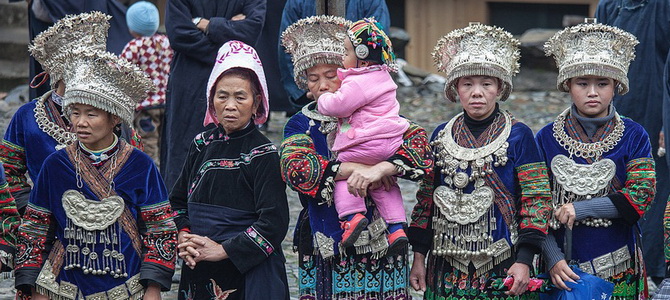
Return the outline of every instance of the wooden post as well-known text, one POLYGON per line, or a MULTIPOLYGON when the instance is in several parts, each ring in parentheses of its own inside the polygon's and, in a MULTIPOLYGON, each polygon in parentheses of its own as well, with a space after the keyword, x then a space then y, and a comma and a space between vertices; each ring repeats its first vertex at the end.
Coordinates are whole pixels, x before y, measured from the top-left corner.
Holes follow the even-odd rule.
POLYGON ((316 15, 327 15, 327 0, 313 0, 317 3, 315 3, 316 9, 316 15))
POLYGON ((328 1, 328 14, 330 15, 342 17, 346 17, 346 8, 345 1, 347 0, 325 0, 328 1))
POLYGON ((315 0, 316 8, 316 15, 332 15, 336 16, 345 17, 346 12, 346 8, 345 1, 347 0, 315 0))

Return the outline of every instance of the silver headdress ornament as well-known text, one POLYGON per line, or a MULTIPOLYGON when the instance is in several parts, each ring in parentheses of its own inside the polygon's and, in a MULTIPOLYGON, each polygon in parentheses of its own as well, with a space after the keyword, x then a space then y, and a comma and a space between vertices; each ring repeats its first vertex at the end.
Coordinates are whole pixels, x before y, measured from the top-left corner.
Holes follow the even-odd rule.
POLYGON ((66 89, 63 101, 63 107, 68 111, 71 104, 78 103, 90 105, 120 117, 128 126, 132 127, 136 103, 146 98, 147 92, 154 88, 150 79, 135 65, 109 52, 92 52, 88 49, 83 48, 71 55, 72 59, 65 64, 65 77, 66 89))
POLYGON ((318 64, 330 64, 342 66, 342 60, 345 53, 344 41, 347 37, 347 28, 350 26, 351 22, 341 17, 320 15, 302 19, 291 25, 281 34, 282 44, 286 48, 286 52, 292 55, 294 67, 294 79, 297 85, 302 89, 307 89, 307 80, 305 72, 308 69, 318 64))
POLYGON ((618 82, 618 94, 625 94, 629 91, 627 74, 630 63, 635 57, 635 46, 639 43, 635 36, 618 28, 602 24, 595 23, 595 19, 587 19, 586 22, 593 21, 593 23, 585 23, 570 27, 558 32, 545 43, 545 52, 547 56, 553 55, 559 70, 557 81, 557 89, 566 93, 570 90, 566 82, 570 78, 588 75, 601 76, 611 78, 618 82))
POLYGON ((51 83, 53 87, 59 80, 63 79, 64 65, 68 59, 66 55, 71 54, 73 50, 83 47, 89 48, 89 51, 105 51, 108 31, 110 26, 109 22, 111 16, 96 11, 74 15, 69 15, 60 20, 36 37, 29 46, 29 52, 42 66, 51 78, 51 83))
POLYGON ((458 98, 456 87, 457 80, 464 76, 489 76, 498 78, 502 80, 503 90, 500 97, 501 101, 507 100, 512 90, 512 77, 519 72, 519 60, 520 56, 519 43, 511 34, 501 28, 476 23, 472 23, 467 27, 454 30, 441 38, 438 42, 432 53, 436 67, 441 71, 447 74, 447 83, 445 87, 446 98, 455 103, 458 98))

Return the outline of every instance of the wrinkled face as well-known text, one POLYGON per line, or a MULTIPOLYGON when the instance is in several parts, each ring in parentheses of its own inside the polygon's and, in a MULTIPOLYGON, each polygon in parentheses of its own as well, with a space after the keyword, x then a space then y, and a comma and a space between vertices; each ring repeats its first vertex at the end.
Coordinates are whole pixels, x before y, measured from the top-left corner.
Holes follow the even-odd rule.
POLYGON ((585 117, 594 118, 605 117, 609 113, 608 109, 615 92, 615 84, 613 79, 605 77, 593 76, 592 75, 569 79, 568 85, 569 87, 569 92, 579 114, 585 117))
POLYGON ((222 126, 227 135, 242 129, 248 124, 258 108, 260 101, 260 95, 254 96, 252 90, 250 82, 235 75, 227 75, 219 79, 216 83, 213 104, 216 113, 217 119, 222 126))
POLYGON ((72 104, 70 107, 70 120, 73 127, 80 142, 89 149, 94 150, 101 150, 111 145, 114 140, 114 135, 113 131, 115 126, 120 123, 120 118, 100 109, 84 104, 72 104))
POLYGON ((498 78, 487 76, 465 76, 460 78, 459 78, 456 85, 461 105, 468 116, 475 120, 482 120, 490 116, 494 111, 497 98, 500 94, 502 90, 502 86, 498 78))
POLYGON ((313 94, 314 99, 318 99, 324 92, 335 92, 340 88, 341 82, 337 75, 337 70, 339 66, 331 64, 319 64, 306 70, 308 90, 313 94))
POLYGON ((358 59, 357 59, 353 45, 349 38, 345 38, 345 43, 344 41, 345 49, 345 54, 343 58, 343 66, 345 69, 354 68, 358 67, 358 59))

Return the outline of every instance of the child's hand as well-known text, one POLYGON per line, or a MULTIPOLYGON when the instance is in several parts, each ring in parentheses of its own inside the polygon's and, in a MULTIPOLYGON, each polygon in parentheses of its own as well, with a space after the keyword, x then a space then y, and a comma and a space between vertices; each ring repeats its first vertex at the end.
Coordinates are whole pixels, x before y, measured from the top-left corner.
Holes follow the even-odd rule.
POLYGON ((306 95, 307 98, 313 100, 315 100, 314 97, 313 93, 309 92, 307 92, 306 95))

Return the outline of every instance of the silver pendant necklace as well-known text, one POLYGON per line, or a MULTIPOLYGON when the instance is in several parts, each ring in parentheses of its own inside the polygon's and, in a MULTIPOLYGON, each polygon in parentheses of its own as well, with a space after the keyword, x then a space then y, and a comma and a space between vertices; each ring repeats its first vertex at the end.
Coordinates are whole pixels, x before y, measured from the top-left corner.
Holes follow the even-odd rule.
MULTIPOLYGON (((617 112, 614 116, 615 125, 613 130, 601 141, 590 143, 581 142, 569 136, 565 130, 565 121, 570 112, 570 107, 558 116, 553 126, 553 137, 568 153, 570 157, 560 154, 553 157, 550 166, 553 177, 553 194, 552 205, 555 210, 566 204, 598 197, 606 196, 610 191, 610 184, 616 173, 616 164, 609 158, 602 159, 602 155, 613 149, 621 139, 625 130, 625 126, 617 112), (594 160, 592 164, 579 164, 573 160, 573 156, 594 160)), ((587 218, 574 224, 582 224, 593 227, 607 227, 612 224, 609 219, 593 218, 587 218)), ((552 214, 549 226, 557 230, 561 225, 552 214)))
POLYGON ((488 144, 478 148, 467 148, 459 145, 456 141, 452 133, 453 126, 456 120, 462 117, 463 112, 453 118, 438 135, 436 140, 431 144, 435 147, 436 159, 435 165, 441 167, 441 171, 445 176, 445 181, 448 185, 452 185, 461 191, 473 180, 476 187, 483 186, 483 176, 493 173, 493 167, 504 166, 508 162, 507 152, 509 145, 507 141, 511 132, 512 122, 511 116, 506 112, 500 112, 505 119, 504 127, 500 135, 488 144), (469 167, 472 173, 468 176, 465 172, 469 167))
POLYGON ((613 149, 621 139, 625 130, 625 126, 618 113, 615 112, 614 116, 615 124, 613 131, 609 134, 601 141, 590 143, 581 142, 570 137, 565 131, 565 121, 570 112, 571 108, 568 108, 558 116, 553 125, 553 135, 556 140, 569 154, 571 159, 574 156, 580 157, 586 159, 598 160, 605 153, 613 149))

